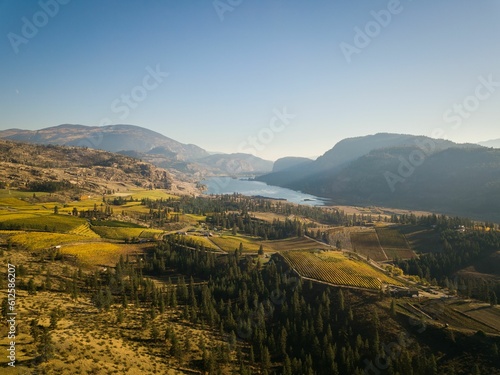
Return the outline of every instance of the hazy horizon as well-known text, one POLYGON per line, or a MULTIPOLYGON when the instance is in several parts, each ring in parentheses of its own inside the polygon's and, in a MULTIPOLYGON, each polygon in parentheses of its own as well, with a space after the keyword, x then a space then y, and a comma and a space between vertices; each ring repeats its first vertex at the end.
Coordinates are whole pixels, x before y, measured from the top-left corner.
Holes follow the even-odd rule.
POLYGON ((410 134, 449 139, 458 143, 474 143, 500 138, 497 122, 500 117, 500 51, 491 47, 500 35, 500 25, 497 21, 500 3, 491 1, 477 3, 447 0, 438 3, 422 1, 318 1, 313 4, 296 1, 214 1, 201 4, 188 1, 176 2, 89 1, 84 3, 65 0, 47 0, 29 2, 0 1, 0 32, 3 36, 1 44, 0 129, 17 128, 33 130, 69 123, 96 126, 103 124, 133 124, 153 130, 175 140, 226 153, 246 152, 271 161, 284 156, 303 156, 311 158, 322 154, 342 139, 381 132, 410 134))

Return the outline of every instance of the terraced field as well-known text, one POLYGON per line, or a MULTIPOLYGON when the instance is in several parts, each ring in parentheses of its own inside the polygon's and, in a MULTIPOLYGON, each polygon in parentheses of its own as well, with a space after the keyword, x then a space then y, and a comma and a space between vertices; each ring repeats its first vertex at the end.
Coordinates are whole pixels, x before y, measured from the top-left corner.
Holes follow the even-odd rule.
POLYGON ((339 252, 286 251, 281 254, 286 260, 301 276, 332 284, 336 285, 377 290, 381 288, 383 283, 394 285, 402 285, 402 283, 379 270, 362 261, 347 257, 339 252))

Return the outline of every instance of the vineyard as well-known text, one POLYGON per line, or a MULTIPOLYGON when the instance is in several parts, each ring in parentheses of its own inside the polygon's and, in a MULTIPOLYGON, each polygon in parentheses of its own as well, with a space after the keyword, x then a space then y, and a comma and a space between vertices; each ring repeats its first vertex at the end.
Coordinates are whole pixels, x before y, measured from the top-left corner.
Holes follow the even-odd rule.
MULTIPOLYGON (((212 237, 211 240, 224 251, 231 252, 235 250, 235 249, 239 249, 240 243, 243 245, 243 251, 254 252, 255 254, 259 250, 260 244, 257 240, 258 239, 249 238, 245 236, 239 236, 225 235, 220 237, 216 236, 212 237)), ((271 250, 267 245, 263 246, 264 250, 271 250)))
POLYGON ((338 252, 332 252, 290 251, 281 253, 286 260, 301 276, 332 284, 342 286, 379 290, 383 284, 403 285, 401 282, 387 275, 383 272, 358 259, 349 258, 338 252))
POLYGON ((13 244, 33 251, 41 250, 67 243, 83 241, 89 241, 89 236, 82 236, 74 234, 67 234, 43 232, 17 232, 9 237, 13 244))
POLYGON ((123 227, 93 226, 92 230, 102 237, 104 238, 120 240, 131 239, 135 237, 138 238, 150 239, 161 235, 164 231, 139 227, 140 228, 123 227))
POLYGON ((121 255, 125 256, 125 255, 136 251, 135 245, 130 245, 116 244, 104 242, 95 242, 91 243, 82 243, 63 245, 61 248, 61 254, 67 254, 76 256, 80 262, 89 265, 103 265, 114 266, 119 260, 121 255))
POLYGON ((389 248, 404 248, 408 249, 409 248, 405 238, 397 229, 389 227, 377 227, 376 230, 381 245, 384 249, 389 248))
POLYGON ((317 242, 307 237, 298 237, 294 238, 270 241, 263 241, 264 248, 268 247, 276 251, 304 250, 311 249, 331 249, 331 246, 317 242))
POLYGON ((6 229, 25 229, 45 231, 61 232, 63 233, 68 232, 87 222, 83 219, 67 215, 55 215, 51 214, 45 215, 37 215, 25 213, 14 213, 9 215, 1 215, 1 226, 6 229))
POLYGON ((351 241, 353 250, 358 253, 368 257, 376 261, 383 261, 388 260, 386 256, 378 241, 377 233, 373 230, 369 231, 351 232, 351 241))

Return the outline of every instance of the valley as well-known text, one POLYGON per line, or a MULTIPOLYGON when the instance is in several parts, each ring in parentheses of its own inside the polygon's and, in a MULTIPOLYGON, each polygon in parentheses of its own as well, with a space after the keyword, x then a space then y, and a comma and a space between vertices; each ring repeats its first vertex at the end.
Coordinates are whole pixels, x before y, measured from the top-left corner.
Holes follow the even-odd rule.
MULTIPOLYGON (((484 266, 499 252, 500 233, 496 224, 455 217, 372 206, 320 206, 299 204, 256 195, 228 194, 203 195, 193 182, 183 181, 169 171, 140 160, 108 152, 64 146, 44 146, 2 141, 3 187, 0 191, 0 259, 16 268, 16 370, 9 369, 7 357, 0 361, 8 373, 37 373, 84 374, 283 373, 300 374, 328 368, 334 373, 363 373, 385 343, 395 342, 403 331, 415 344, 401 344, 402 357, 390 357, 393 370, 404 368, 404 359, 426 355, 430 360, 421 365, 426 373, 466 373, 468 356, 477 356, 482 370, 494 374, 498 366, 494 354, 500 339, 497 299, 500 288, 498 269, 484 266), (323 350, 317 346, 320 338, 327 343, 323 350), (308 336, 300 332, 310 326, 308 336), (308 363, 298 359, 316 358, 308 363)), ((7 284, 2 279, 2 313, 8 318, 7 284)), ((2 326, 0 346, 8 349, 7 326, 2 326)))

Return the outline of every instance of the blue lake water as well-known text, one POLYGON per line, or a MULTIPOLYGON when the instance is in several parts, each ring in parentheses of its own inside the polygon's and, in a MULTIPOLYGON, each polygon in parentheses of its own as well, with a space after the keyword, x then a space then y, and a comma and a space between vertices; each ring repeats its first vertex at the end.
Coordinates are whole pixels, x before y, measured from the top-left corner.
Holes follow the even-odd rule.
POLYGON ((248 196, 258 196, 279 199, 284 199, 290 202, 315 206, 322 206, 327 202, 322 198, 281 187, 269 185, 263 182, 244 179, 237 179, 229 177, 212 177, 201 181, 207 188, 204 194, 230 194, 237 193, 248 196))

